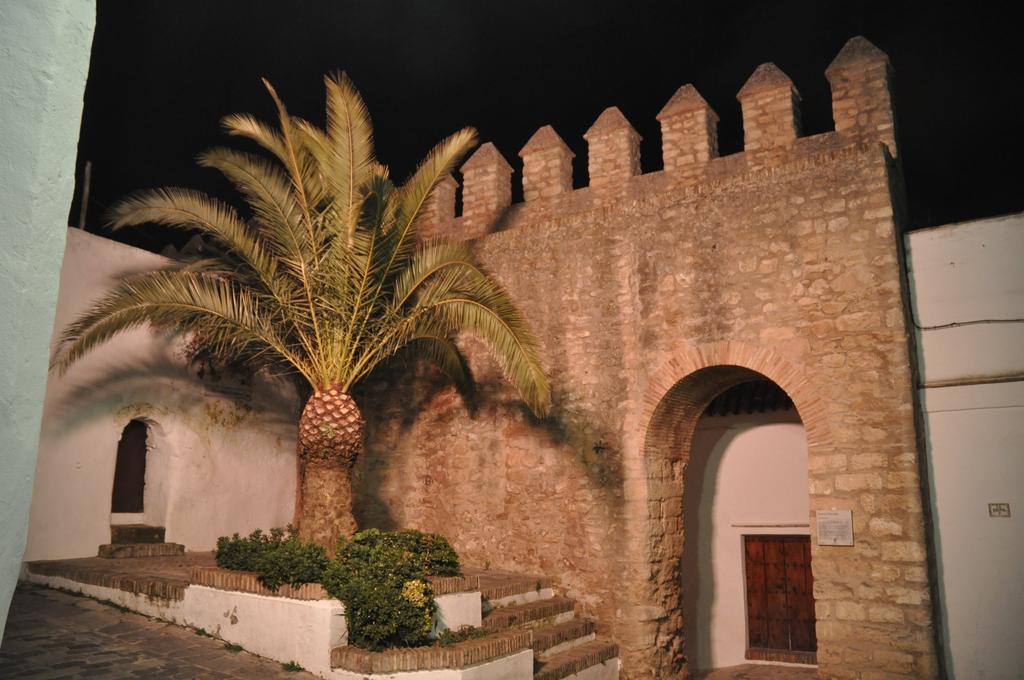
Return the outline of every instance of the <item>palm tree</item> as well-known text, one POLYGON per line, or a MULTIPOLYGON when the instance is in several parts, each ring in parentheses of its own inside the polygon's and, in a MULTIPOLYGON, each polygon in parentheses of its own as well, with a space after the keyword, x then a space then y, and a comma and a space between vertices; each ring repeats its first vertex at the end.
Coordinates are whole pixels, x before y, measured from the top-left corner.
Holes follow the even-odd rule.
POLYGON ((467 127, 442 141, 426 157, 405 184, 397 187, 374 155, 371 122, 364 103, 346 75, 326 76, 326 130, 289 114, 271 85, 263 80, 278 110, 278 129, 245 114, 230 115, 221 121, 228 134, 255 141, 269 156, 219 147, 200 154, 198 164, 219 170, 235 185, 253 214, 246 222, 233 207, 195 190, 175 188, 148 190, 124 199, 111 209, 108 220, 111 229, 153 223, 202 232, 220 248, 215 257, 126 278, 64 330, 51 365, 62 372, 89 350, 118 333, 146 323, 155 328, 190 335, 192 345, 219 359, 243 362, 254 368, 282 367, 297 376, 310 393, 299 420, 298 445, 301 481, 297 517, 301 535, 332 549, 339 536, 354 533, 350 470, 363 445, 363 417, 351 394, 353 387, 404 347, 430 359, 464 390, 471 380, 454 338, 462 330, 483 338, 532 412, 542 417, 549 407, 550 389, 539 359, 537 342, 505 291, 477 264, 465 244, 416 238, 417 222, 435 187, 476 142, 475 132, 467 127))

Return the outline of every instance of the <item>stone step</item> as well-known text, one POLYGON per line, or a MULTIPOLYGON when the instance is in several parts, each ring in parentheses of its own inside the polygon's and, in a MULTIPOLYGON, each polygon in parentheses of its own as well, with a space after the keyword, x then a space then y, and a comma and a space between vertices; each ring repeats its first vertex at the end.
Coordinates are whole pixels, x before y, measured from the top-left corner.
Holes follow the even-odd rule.
POLYGON ((534 630, 532 647, 536 658, 550 656, 594 640, 596 633, 596 623, 589 619, 574 619, 563 623, 538 628, 534 630))
POLYGON ((496 608, 487 613, 482 619, 482 627, 489 630, 501 630, 516 627, 532 627, 562 623, 574 618, 574 601, 567 598, 554 597, 524 604, 496 608))
POLYGON ((111 525, 111 543, 116 545, 131 544, 157 544, 164 543, 165 539, 165 528, 138 524, 130 524, 126 525, 111 525))
POLYGON ((517 604, 553 597, 554 593, 552 580, 548 577, 540 575, 532 575, 487 568, 464 565, 463 570, 465 576, 477 579, 482 597, 495 607, 517 604))
POLYGON ((98 557, 112 559, 150 557, 168 557, 184 555, 184 545, 175 543, 162 543, 108 544, 99 546, 98 557))
POLYGON ((499 592, 510 593, 500 597, 491 597, 482 590, 482 595, 492 607, 501 607, 524 604, 554 597, 556 593, 546 580, 533 580, 528 582, 503 587, 499 592), (537 587, 538 582, 543 585, 537 587))
POLYGON ((542 660, 535 660, 534 680, 560 680, 571 679, 586 670, 585 680, 617 680, 619 667, 618 656, 618 645, 610 641, 598 639, 572 648, 542 660))
POLYGON ((554 596, 551 580, 546 577, 521 576, 502 578, 489 578, 485 576, 481 578, 481 596, 486 598, 495 606, 504 606, 516 604, 522 604, 540 599, 546 599, 554 596))

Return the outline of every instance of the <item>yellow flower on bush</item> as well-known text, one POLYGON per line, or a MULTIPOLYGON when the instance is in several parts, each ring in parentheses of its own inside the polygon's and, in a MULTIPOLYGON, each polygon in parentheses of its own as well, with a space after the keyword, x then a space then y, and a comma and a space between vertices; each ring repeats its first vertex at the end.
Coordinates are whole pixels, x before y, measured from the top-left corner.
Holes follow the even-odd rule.
POLYGON ((403 585, 401 597, 417 608, 422 609, 423 619, 421 625, 421 633, 425 636, 429 635, 432 629, 433 623, 433 617, 429 606, 430 600, 427 589, 428 585, 424 580, 407 580, 403 585))
POLYGON ((402 589, 402 597, 417 607, 421 608, 426 606, 428 602, 427 591, 426 593, 427 585, 424 581, 416 579, 405 582, 402 589))

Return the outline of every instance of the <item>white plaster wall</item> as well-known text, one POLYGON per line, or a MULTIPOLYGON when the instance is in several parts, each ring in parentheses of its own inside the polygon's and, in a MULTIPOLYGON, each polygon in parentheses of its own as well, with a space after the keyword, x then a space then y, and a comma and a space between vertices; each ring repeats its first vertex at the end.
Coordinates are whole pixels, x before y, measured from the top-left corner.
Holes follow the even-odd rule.
POLYGON ((0 431, 3 437, 3 450, 0 454, 0 638, 4 633, 9 606, 25 545, 43 402, 43 384, 47 367, 46 342, 51 333, 57 294, 57 280, 64 243, 65 222, 74 187, 75 156, 96 11, 93 0, 6 0, 0 3, 0 226, 4 244, 0 252, 0 359, 3 376, 0 386, 0 431))
POLYGON ((1024 323, 1006 321, 1024 318, 1024 213, 910 232, 907 237, 907 256, 915 318, 921 327, 930 327, 981 320, 997 320, 1003 323, 988 323, 918 331, 919 354, 924 384, 929 385, 968 378, 994 377, 1011 375, 1024 376, 1024 323))
MULTIPOLYGON (((135 417, 150 423, 144 522, 167 527, 167 541, 183 543, 188 550, 210 550, 219 535, 287 524, 293 517, 295 490, 295 434, 298 416, 293 390, 282 383, 256 379, 251 387, 203 382, 185 370, 177 342, 143 328, 119 336, 85 356, 63 376, 51 373, 47 382, 37 469, 32 499, 26 560, 62 558, 95 555, 98 545, 109 542, 110 504, 117 444, 124 426, 135 417)), ((119 276, 166 266, 168 261, 160 256, 69 228, 56 315, 55 336, 93 300, 112 287, 119 276)))
POLYGON ((947 665, 951 677, 966 680, 1007 680, 1024 678, 1024 630, 1019 623, 1024 604, 1024 443, 1024 381, 1008 383, 924 389, 923 401, 927 419, 928 458, 936 548, 939 556, 939 600, 947 665), (989 502, 1010 503, 1010 518, 993 518, 988 515, 989 502))
POLYGON ((480 590, 442 595, 435 598, 437 609, 432 633, 433 637, 445 629, 457 630, 464 626, 480 627, 482 620, 482 602, 480 590))
POLYGON ((789 412, 702 418, 695 431, 684 496, 685 545, 683 559, 683 591, 687 654, 693 669, 702 670, 748 663, 744 659, 747 638, 743 535, 808 535, 809 507, 806 434, 795 411, 789 412))
POLYGON ((185 590, 181 619, 186 625, 203 629, 213 636, 240 645, 249 652, 286 663, 291 661, 318 675, 324 677, 331 673, 330 650, 347 642, 347 631, 343 605, 337 600, 298 600, 216 589, 192 585, 185 590))
POLYGON ((1024 608, 1024 579, 1020 578, 1024 555, 1024 492, 1024 333, 1024 296, 1024 213, 912 232, 906 237, 914 314, 924 327, 986 319, 1003 321, 939 329, 916 330, 923 387, 920 393, 924 413, 933 537, 938 566, 938 606, 946 668, 950 678, 1004 680, 1024 678, 1024 631, 1019 624, 1019 614, 1024 608), (989 518, 987 506, 992 502, 1010 503, 1011 518, 989 518))

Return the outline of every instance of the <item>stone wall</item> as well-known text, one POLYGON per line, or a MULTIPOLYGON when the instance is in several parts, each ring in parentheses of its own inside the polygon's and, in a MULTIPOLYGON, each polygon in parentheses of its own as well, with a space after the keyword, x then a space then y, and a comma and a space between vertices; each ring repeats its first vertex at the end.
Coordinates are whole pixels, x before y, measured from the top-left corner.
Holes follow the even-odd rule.
POLYGON ((554 391, 554 415, 537 421, 500 379, 499 369, 472 337, 463 342, 481 389, 471 405, 426 368, 414 382, 398 370, 357 395, 368 418, 368 452, 355 469, 359 512, 363 526, 408 526, 445 533, 470 563, 551 574, 621 644, 624 678, 685 677, 680 557, 683 545, 682 496, 692 431, 705 405, 723 389, 763 374, 791 395, 807 430, 811 536, 816 508, 853 510, 855 547, 812 547, 820 675, 840 678, 937 677, 915 425, 915 411, 893 190, 898 185, 886 56, 861 38, 854 38, 830 66, 837 132, 799 138, 798 93, 775 65, 760 66, 740 93, 749 144, 745 152, 718 158, 714 113, 691 86, 684 86, 659 115, 664 133, 666 171, 638 175, 635 132, 617 109, 607 109, 589 133, 591 186, 573 191, 564 178, 565 151, 553 130, 523 150, 527 202, 506 207, 506 163, 496 148, 484 147, 470 163, 463 191, 478 207, 457 218, 446 205, 437 205, 429 232, 473 239, 480 260, 510 291, 539 337, 554 391))

